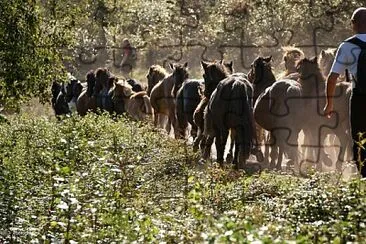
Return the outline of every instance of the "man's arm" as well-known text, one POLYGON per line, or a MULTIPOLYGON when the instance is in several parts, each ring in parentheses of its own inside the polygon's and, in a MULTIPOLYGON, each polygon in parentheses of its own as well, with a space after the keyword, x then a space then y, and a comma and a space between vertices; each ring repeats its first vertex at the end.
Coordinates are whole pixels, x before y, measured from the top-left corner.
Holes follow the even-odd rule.
POLYGON ((326 85, 326 104, 323 111, 324 111, 325 117, 326 115, 329 119, 331 116, 332 111, 333 113, 333 99, 335 91, 336 85, 337 80, 339 76, 339 74, 337 73, 331 72, 327 78, 326 85))

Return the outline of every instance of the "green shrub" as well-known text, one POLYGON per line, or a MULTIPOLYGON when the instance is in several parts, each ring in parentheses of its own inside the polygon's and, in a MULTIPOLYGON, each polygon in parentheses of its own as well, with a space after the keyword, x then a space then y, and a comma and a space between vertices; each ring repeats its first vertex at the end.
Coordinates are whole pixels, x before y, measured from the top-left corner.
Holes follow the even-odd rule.
POLYGON ((0 241, 25 243, 84 242, 108 243, 113 242, 250 242, 259 240, 265 243, 290 241, 303 242, 332 242, 360 241, 366 238, 365 221, 366 217, 365 184, 361 181, 348 182, 335 181, 333 175, 315 175, 310 179, 264 172, 260 175, 249 176, 239 171, 219 168, 214 164, 203 170, 198 163, 199 158, 185 142, 172 139, 160 133, 148 124, 134 122, 122 117, 113 120, 107 115, 98 116, 91 114, 83 118, 76 116, 59 121, 39 118, 12 117, 0 125, 0 241))

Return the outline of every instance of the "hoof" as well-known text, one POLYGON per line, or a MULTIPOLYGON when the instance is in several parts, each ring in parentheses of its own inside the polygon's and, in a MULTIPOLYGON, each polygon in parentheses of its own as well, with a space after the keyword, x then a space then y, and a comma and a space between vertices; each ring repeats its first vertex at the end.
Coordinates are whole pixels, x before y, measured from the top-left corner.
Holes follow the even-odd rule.
POLYGON ((258 150, 255 155, 257 159, 258 162, 263 162, 264 161, 264 157, 263 153, 259 150, 258 150))
POLYGON ((255 163, 253 162, 249 162, 245 164, 244 169, 246 173, 250 175, 254 174, 259 173, 262 171, 262 167, 261 164, 260 164, 256 162, 255 163))
POLYGON ((276 164, 271 162, 271 164, 270 162, 268 167, 271 171, 272 170, 276 169, 276 164))
POLYGON ((337 161, 336 164, 336 171, 338 172, 342 172, 343 168, 342 170, 343 163, 341 161, 337 161))
POLYGON ((226 163, 231 164, 233 163, 233 157, 231 153, 229 153, 228 155, 227 153, 226 159, 226 163))
POLYGON ((197 145, 194 145, 193 148, 193 152, 197 152, 199 148, 197 145))
POLYGON ((325 166, 330 167, 334 164, 333 163, 330 157, 328 156, 330 155, 325 155, 324 159, 323 160, 325 166))
POLYGON ((281 164, 277 164, 275 168, 277 171, 282 171, 282 165, 281 164))

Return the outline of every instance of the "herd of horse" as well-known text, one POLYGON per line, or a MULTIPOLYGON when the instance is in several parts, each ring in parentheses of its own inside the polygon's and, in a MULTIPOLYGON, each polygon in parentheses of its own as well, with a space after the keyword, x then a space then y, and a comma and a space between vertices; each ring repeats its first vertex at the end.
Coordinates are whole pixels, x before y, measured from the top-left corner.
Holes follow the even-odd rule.
POLYGON ((225 162, 234 164, 236 168, 245 168, 250 155, 254 155, 258 161, 272 169, 280 170, 284 156, 287 158, 287 166, 298 169, 303 161, 315 163, 320 171, 323 164, 330 165, 332 161, 327 153, 324 146, 327 139, 332 146, 338 139, 341 145, 337 156, 336 168, 340 170, 342 163, 349 160, 351 143, 348 118, 349 100, 351 88, 350 83, 346 81, 338 82, 334 102, 336 116, 331 119, 324 116, 322 112, 326 100, 325 93, 325 78, 328 74, 335 55, 335 50, 323 50, 318 57, 307 59, 301 49, 289 47, 284 50, 285 71, 280 78, 276 78, 271 65, 273 57, 258 57, 252 62, 249 74, 234 72, 233 63, 217 60, 211 62, 201 61, 204 79, 191 79, 187 63, 170 64, 171 73, 159 65, 152 65, 147 72, 147 86, 146 91, 140 82, 132 79, 125 80, 115 76, 104 67, 87 73, 85 82, 81 82, 70 76, 69 81, 66 85, 55 82, 52 87, 52 103, 56 116, 70 113, 74 110, 83 117, 87 112, 107 111, 113 114, 127 114, 135 120, 153 120, 154 125, 165 130, 169 135, 173 129, 175 138, 187 139, 188 128, 193 141, 193 151, 200 151, 203 159, 209 159, 212 145, 215 141, 217 162, 222 166, 225 162), (297 145, 301 130, 304 136, 301 151, 297 145), (230 134, 230 147, 225 159, 225 148, 230 134))

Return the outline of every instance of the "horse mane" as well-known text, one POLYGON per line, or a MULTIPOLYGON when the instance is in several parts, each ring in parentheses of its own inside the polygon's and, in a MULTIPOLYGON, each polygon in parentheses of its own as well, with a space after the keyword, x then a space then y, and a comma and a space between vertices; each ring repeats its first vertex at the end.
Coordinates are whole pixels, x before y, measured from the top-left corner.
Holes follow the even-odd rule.
POLYGON ((322 50, 319 55, 319 64, 320 68, 322 71, 324 76, 327 76, 330 71, 332 65, 336 54, 337 49, 335 48, 327 48, 329 49, 322 50))
POLYGON ((228 77, 232 72, 228 66, 229 64, 222 60, 215 60, 211 62, 210 61, 205 63, 207 63, 208 71, 209 69, 212 73, 212 70, 216 70, 220 73, 224 75, 226 77, 228 77))
POLYGON ((117 90, 123 93, 123 95, 127 97, 131 96, 134 92, 133 93, 132 86, 125 80, 116 80, 114 84, 116 88, 116 90, 117 90))
POLYGON ((334 56, 335 56, 337 49, 335 48, 329 48, 324 50, 323 51, 322 49, 321 54, 328 54, 334 56))
POLYGON ((254 89, 254 93, 253 97, 254 101, 255 102, 260 95, 264 92, 266 88, 272 85, 276 80, 275 76, 273 72, 271 63, 272 57, 265 57, 259 56, 252 62, 252 67, 248 75, 250 81, 253 85, 254 89))
POLYGON ((161 66, 159 65, 152 65, 150 68, 150 72, 153 72, 157 74, 158 76, 163 77, 167 77, 169 74, 167 70, 161 66))
POLYGON ((286 46, 282 47, 282 49, 284 52, 283 58, 285 59, 285 57, 290 58, 301 58, 305 57, 305 55, 303 51, 301 49, 294 46, 286 46))
POLYGON ((95 72, 95 77, 98 77, 103 74, 107 73, 108 75, 108 69, 106 68, 100 67, 96 69, 95 72))
POLYGON ((210 83, 209 81, 207 84, 207 80, 205 77, 205 85, 204 92, 203 92, 205 97, 210 97, 217 85, 220 81, 228 77, 232 73, 230 68, 223 60, 217 61, 219 60, 214 60, 216 61, 210 62, 201 61, 201 65, 203 69, 204 75, 208 75, 210 83))

